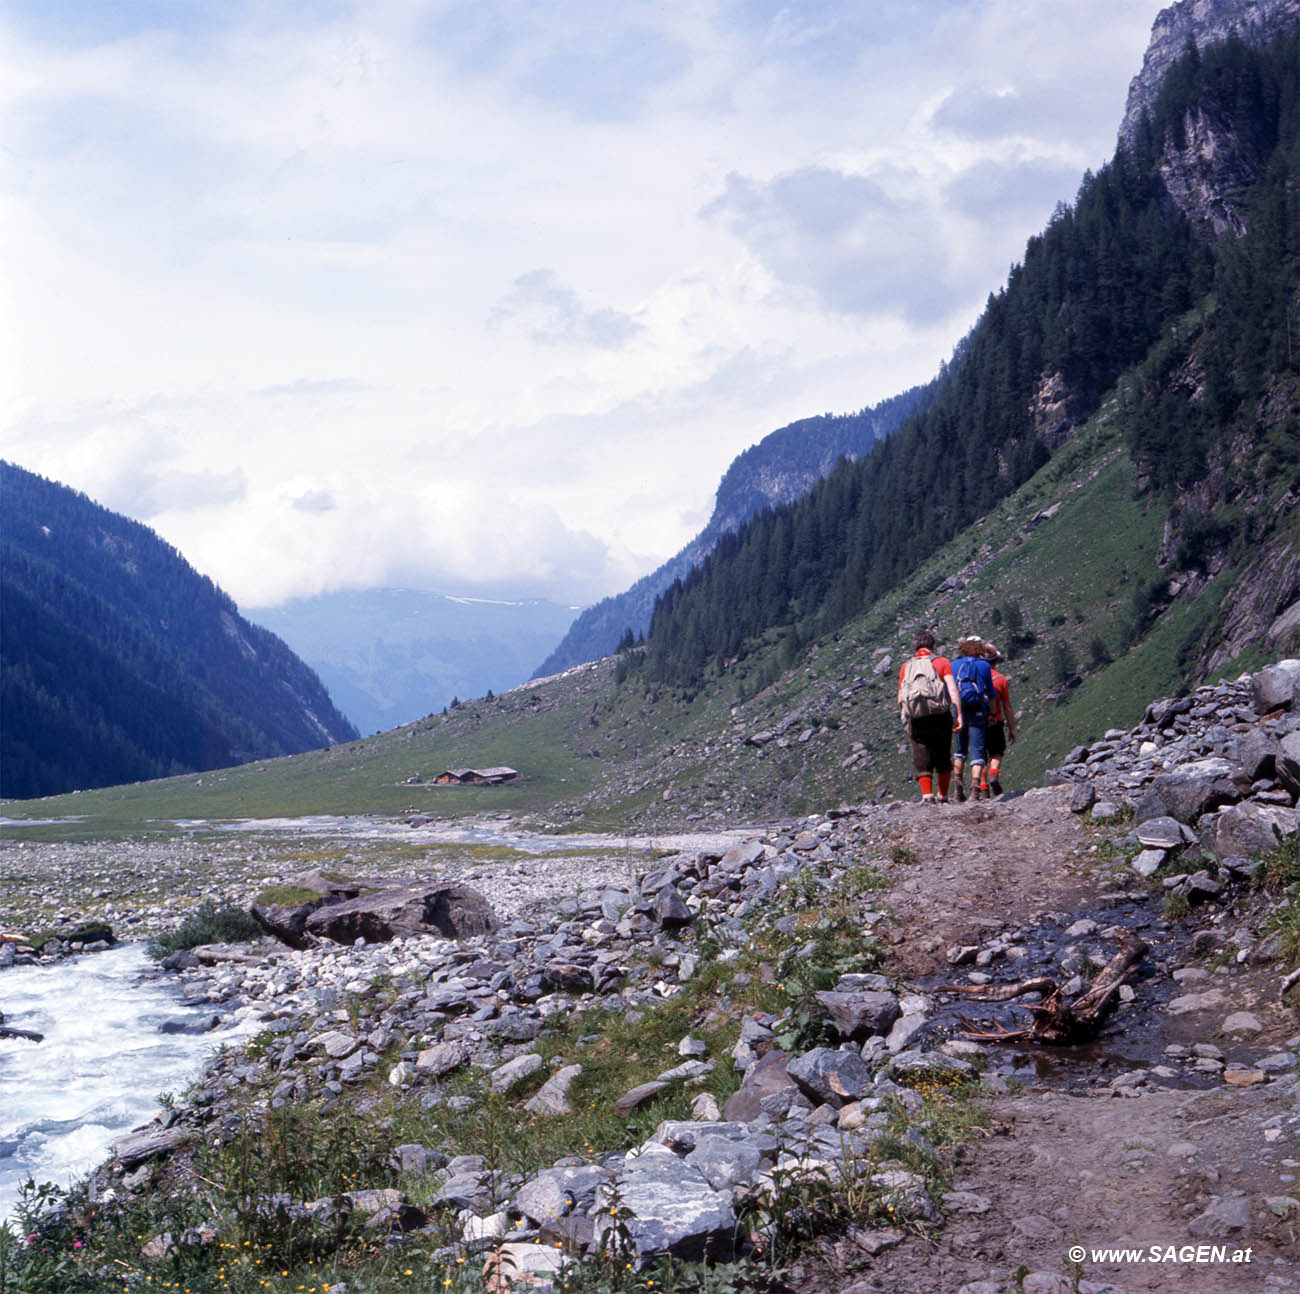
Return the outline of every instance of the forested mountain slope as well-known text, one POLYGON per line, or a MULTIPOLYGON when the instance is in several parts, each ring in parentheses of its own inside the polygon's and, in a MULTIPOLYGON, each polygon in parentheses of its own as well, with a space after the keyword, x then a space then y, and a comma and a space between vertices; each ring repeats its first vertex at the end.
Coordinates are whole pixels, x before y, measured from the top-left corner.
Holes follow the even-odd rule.
MULTIPOLYGON (((1107 393, 1117 391, 1140 488, 1160 496, 1172 511, 1156 569, 1143 573, 1151 615, 1227 570, 1244 570, 1267 549, 1277 599, 1294 599, 1294 522, 1300 452, 1297 388, 1300 264, 1300 114, 1296 111, 1300 58, 1295 27, 1259 50, 1236 38, 1179 58, 1133 136, 1107 167, 1085 177, 1074 207, 1061 207, 987 308, 970 336, 965 360, 933 402, 859 462, 837 468, 798 503, 760 515, 720 541, 708 560, 666 592, 657 607, 642 666, 648 683, 697 690, 707 678, 718 677, 774 632, 787 638, 793 652, 858 616, 920 566, 934 548, 972 524, 1027 480, 1096 412, 1107 393), (1236 224, 1210 218, 1231 209, 1236 224), (1178 197, 1193 187, 1197 204, 1178 197)), ((1208 637, 1192 667, 1214 659, 1216 646, 1208 637)))
POLYGON ((791 502, 805 493, 843 458, 857 459, 897 428, 907 416, 928 404, 945 378, 941 377, 850 415, 825 414, 803 419, 776 430, 736 457, 719 483, 709 524, 683 550, 622 593, 601 601, 583 611, 574 621, 563 640, 534 673, 540 678, 613 653, 628 630, 638 637, 648 629, 656 600, 675 580, 684 578, 713 548, 721 537, 766 508, 791 502))
POLYGON ((111 512, 81 494, 7 463, 0 463, 0 707, 0 794, 25 797, 222 767, 257 758, 300 752, 356 737, 356 731, 334 707, 317 677, 276 636, 242 619, 234 603, 147 527, 111 512))

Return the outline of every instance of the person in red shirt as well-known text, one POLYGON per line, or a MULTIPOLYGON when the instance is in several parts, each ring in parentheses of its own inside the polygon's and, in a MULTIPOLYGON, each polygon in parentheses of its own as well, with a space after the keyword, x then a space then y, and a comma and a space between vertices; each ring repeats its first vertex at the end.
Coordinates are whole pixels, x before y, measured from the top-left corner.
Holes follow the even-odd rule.
POLYGON ((950 661, 933 653, 937 641, 930 631, 922 630, 915 636, 913 644, 914 655, 900 667, 898 697, 904 723, 907 727, 916 775, 924 803, 947 803, 952 770, 952 735, 961 726, 960 703, 950 661), (942 685, 942 698, 931 703, 934 712, 908 715, 904 692, 905 684, 914 662, 926 658, 942 685))
POLYGON ((1004 790, 1000 781, 1000 765, 1008 744, 1016 742, 1016 728, 1014 711, 1011 702, 1008 679, 996 667, 1004 658, 995 646, 986 643, 986 656, 992 668, 995 696, 988 713, 987 748, 988 756, 986 794, 1001 795, 1004 790))

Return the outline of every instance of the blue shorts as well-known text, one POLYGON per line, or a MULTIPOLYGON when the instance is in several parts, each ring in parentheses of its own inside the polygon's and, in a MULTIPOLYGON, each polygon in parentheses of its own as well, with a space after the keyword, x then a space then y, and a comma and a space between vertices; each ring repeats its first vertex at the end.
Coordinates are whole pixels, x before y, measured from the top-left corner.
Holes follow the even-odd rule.
POLYGON ((957 758, 975 765, 983 765, 987 762, 986 753, 987 720, 988 716, 987 707, 962 703, 962 727, 957 733, 957 758))

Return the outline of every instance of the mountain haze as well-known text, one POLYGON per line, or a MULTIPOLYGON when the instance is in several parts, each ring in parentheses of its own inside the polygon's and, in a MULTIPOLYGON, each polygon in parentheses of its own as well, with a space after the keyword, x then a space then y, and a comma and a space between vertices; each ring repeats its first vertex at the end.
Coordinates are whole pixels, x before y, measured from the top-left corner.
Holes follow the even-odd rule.
POLYGON ((675 580, 685 578, 722 538, 763 509, 793 501, 811 488, 843 458, 856 459, 897 428, 903 419, 932 400, 942 377, 850 415, 825 414, 802 419, 776 430, 735 458, 719 483, 710 522, 688 545, 653 572, 637 581, 626 592, 604 599, 580 613, 561 642, 534 673, 534 677, 547 676, 612 653, 629 629, 637 637, 647 631, 656 600, 675 580))
POLYGON ((224 767, 256 759, 300 752, 356 737, 356 731, 334 707, 318 678, 275 636, 242 618, 232 600, 149 529, 96 504, 83 495, 7 463, 0 463, 3 526, 0 532, 0 678, 4 721, 0 729, 0 794, 24 797, 224 767))
POLYGON ((508 689, 526 679, 538 659, 555 646, 573 620, 575 609, 535 598, 512 601, 461 597, 411 589, 373 589, 325 594, 258 611, 254 617, 285 640, 319 675, 340 707, 363 733, 392 728, 446 707, 452 700, 508 689))

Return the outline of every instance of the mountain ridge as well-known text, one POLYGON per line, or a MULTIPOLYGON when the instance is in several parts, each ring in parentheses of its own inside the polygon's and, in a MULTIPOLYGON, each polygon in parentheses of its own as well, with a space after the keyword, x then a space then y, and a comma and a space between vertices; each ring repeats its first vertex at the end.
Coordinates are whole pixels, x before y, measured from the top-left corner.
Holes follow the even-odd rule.
POLYGON ((4 506, 0 545, 0 581, 4 602, 0 636, 5 721, 0 736, 4 795, 27 796, 227 766, 354 739, 357 732, 333 705, 318 679, 276 636, 241 617, 233 601, 148 528, 98 505, 84 495, 7 462, 0 462, 4 506))
POLYGON ((685 578, 714 548, 718 540, 764 509, 793 501, 829 472, 841 458, 856 459, 893 431, 915 410, 925 406, 946 376, 946 367, 938 377, 852 414, 824 414, 803 418, 779 428, 736 456, 719 482, 710 519, 698 535, 660 566, 621 593, 602 600, 581 612, 559 645, 533 673, 534 678, 546 677, 612 653, 629 629, 636 637, 648 630, 656 599, 677 580, 685 578))

